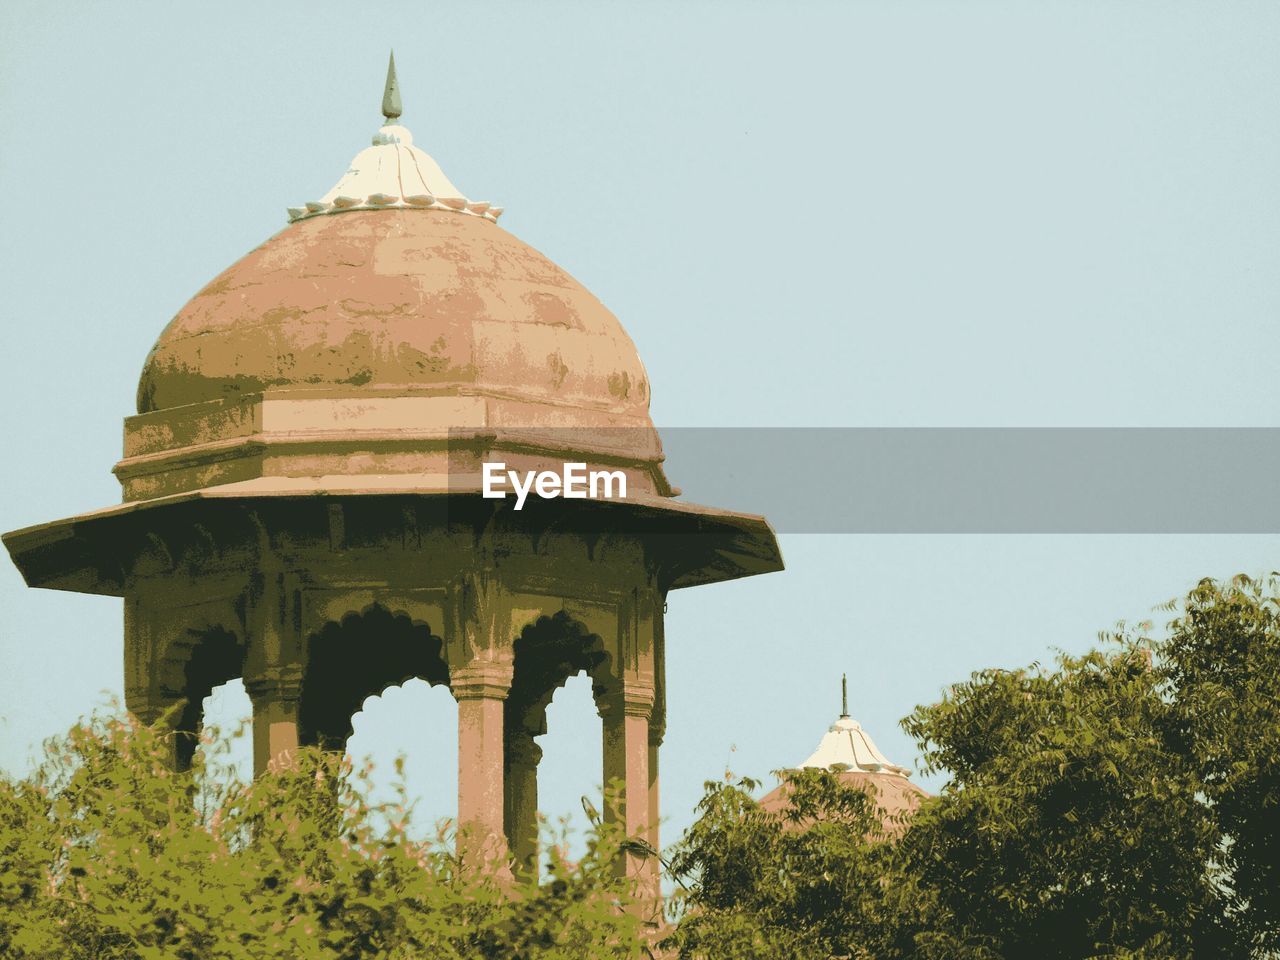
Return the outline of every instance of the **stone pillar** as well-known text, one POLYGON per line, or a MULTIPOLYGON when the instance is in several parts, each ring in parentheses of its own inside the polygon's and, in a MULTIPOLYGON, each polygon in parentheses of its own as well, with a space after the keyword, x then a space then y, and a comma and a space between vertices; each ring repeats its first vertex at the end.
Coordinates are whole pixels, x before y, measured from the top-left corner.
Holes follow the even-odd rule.
POLYGON ((301 694, 302 670, 300 666, 270 668, 256 675, 245 677, 245 686, 253 705, 254 776, 262 776, 272 765, 287 764, 299 746, 298 711, 301 694))
MULTIPOLYGON (((661 851, 660 838, 659 758, 659 751, 663 738, 662 728, 651 722, 649 733, 648 762, 648 831, 647 840, 657 853, 661 851)), ((660 872, 660 864, 656 862, 649 865, 656 878, 660 872)))
POLYGON ((504 832, 518 872, 528 876, 537 876, 539 847, 537 812, 538 806, 537 769, 543 753, 533 736, 525 730, 509 728, 506 733, 504 783, 504 832))
MULTIPOLYGON (((272 766, 287 763, 296 753, 300 742, 298 716, 305 657, 296 587, 291 588, 289 574, 264 563, 265 569, 253 576, 246 598, 247 609, 246 618, 247 650, 243 674, 244 684, 253 706, 254 773, 259 777, 272 766)), ((269 543, 264 543, 261 549, 265 560, 269 553, 269 543)))
MULTIPOLYGON (((649 763, 650 749, 649 720, 654 701, 653 685, 628 680, 616 690, 604 694, 596 704, 603 722, 603 773, 606 791, 617 788, 616 805, 606 804, 606 817, 623 825, 628 837, 650 842, 650 780, 649 763)), ((655 865, 647 858, 635 853, 627 853, 624 866, 627 874, 642 881, 642 893, 656 875, 655 865)))
POLYGON ((473 860, 495 861, 506 857, 504 826, 504 703, 512 681, 511 661, 472 661, 469 665, 452 671, 450 684, 458 706, 458 853, 473 860))

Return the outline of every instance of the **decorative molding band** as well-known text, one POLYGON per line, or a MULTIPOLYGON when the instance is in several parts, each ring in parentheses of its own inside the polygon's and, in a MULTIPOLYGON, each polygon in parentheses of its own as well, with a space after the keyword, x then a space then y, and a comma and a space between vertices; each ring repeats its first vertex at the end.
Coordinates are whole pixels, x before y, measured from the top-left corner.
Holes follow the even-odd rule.
POLYGON ((655 688, 651 682, 630 680, 601 694, 596 700, 598 714, 603 718, 617 715, 620 711, 624 716, 651 718, 655 701, 655 688))
POLYGON ((409 196, 395 196, 382 193, 375 193, 363 198, 339 195, 330 202, 318 201, 307 202, 304 207, 289 207, 287 210, 290 224, 318 216, 354 211, 395 209, 410 210, 436 210, 473 216, 495 223, 505 210, 502 206, 494 206, 485 201, 471 201, 461 197, 438 197, 428 194, 417 194, 409 196))
MULTIPOLYGON (((133 455, 119 460, 111 470, 121 481, 166 471, 273 453, 296 453, 318 445, 342 444, 345 448, 384 447, 411 452, 441 451, 448 453, 473 452, 481 456, 499 452, 541 454, 550 457, 589 457, 603 464, 647 470, 664 463, 665 455, 655 444, 651 450, 630 450, 622 445, 580 440, 572 444, 556 436, 569 434, 569 427, 552 427, 545 430, 480 427, 464 430, 457 428, 408 428, 397 426, 378 429, 347 429, 272 431, 264 430, 133 455)), ((653 433, 652 428, 617 427, 612 430, 653 433)))
POLYGON ((303 668, 300 664, 289 664, 266 668, 258 673, 244 676, 244 686, 252 701, 281 702, 295 703, 300 700, 302 688, 303 668))
POLYGON ((450 687, 456 700, 471 699, 488 699, 505 700, 510 690, 514 671, 512 661, 473 661, 470 665, 450 671, 450 687))

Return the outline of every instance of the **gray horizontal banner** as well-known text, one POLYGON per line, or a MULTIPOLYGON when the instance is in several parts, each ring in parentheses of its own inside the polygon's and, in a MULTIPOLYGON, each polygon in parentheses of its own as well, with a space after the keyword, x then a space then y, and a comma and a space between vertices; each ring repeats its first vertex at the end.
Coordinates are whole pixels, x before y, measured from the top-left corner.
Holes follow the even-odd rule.
POLYGON ((736 428, 670 428, 661 430, 667 475, 688 501, 763 515, 781 533, 1280 533, 1280 428, 917 428, 736 428))

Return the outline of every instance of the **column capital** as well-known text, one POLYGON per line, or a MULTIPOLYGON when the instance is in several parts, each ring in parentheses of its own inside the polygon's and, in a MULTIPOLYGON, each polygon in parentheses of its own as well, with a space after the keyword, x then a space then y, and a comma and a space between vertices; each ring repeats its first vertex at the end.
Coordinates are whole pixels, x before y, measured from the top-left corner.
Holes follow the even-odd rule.
POLYGON ((649 719, 652 714, 655 701, 655 690, 652 682, 637 680, 628 680, 601 693, 596 699, 598 715, 603 718, 620 713, 626 716, 639 717, 649 719))
POLYGON ((450 674, 450 686, 456 700, 471 699, 490 699, 505 700, 510 690, 513 678, 513 663, 508 660, 493 660, 489 661, 473 661, 465 666, 452 670, 450 674))
POLYGON ((298 663, 268 667, 245 676, 243 684, 252 701, 279 701, 296 703, 301 697, 303 667, 298 663))

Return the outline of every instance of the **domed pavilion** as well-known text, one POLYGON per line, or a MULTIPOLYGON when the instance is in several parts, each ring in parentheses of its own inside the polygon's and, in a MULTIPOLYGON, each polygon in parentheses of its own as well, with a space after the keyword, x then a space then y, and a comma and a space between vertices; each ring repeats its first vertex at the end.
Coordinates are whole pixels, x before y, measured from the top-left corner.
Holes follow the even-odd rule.
POLYGON ((501 208, 463 196, 405 129, 392 61, 383 104, 385 123, 328 194, 289 210, 289 225, 206 284, 164 329, 142 367, 135 414, 125 419, 123 458, 113 468, 124 490, 121 504, 8 533, 3 540, 29 586, 123 597, 125 694, 128 710, 147 723, 176 713, 173 763, 189 764, 205 698, 215 687, 241 676, 252 701, 256 773, 305 743, 342 751, 363 700, 414 677, 449 687, 458 704, 459 828, 528 866, 536 855, 538 741, 554 691, 579 672, 589 673, 602 724, 603 781, 620 786, 619 815, 631 834, 658 845, 658 749, 665 729, 664 612, 667 591, 782 569, 775 536, 764 518, 683 503, 664 473, 661 441, 648 415, 650 383, 632 340, 611 312, 567 272, 498 225, 501 208), (513 497, 484 496, 486 463, 521 471, 562 469, 567 462, 625 478, 625 492, 603 488, 579 499, 532 497, 517 511, 513 497))
MULTIPOLYGON (((910 780, 911 770, 889 761, 859 723, 851 718, 848 711, 847 680, 842 677, 842 712, 820 741, 816 750, 795 769, 826 769, 835 774, 840 782, 868 793, 878 806, 885 826, 892 833, 899 829, 897 822, 902 815, 912 813, 929 794, 910 780)), ((776 812, 786 809, 789 803, 790 787, 784 782, 760 799, 759 805, 767 811, 776 812)))

